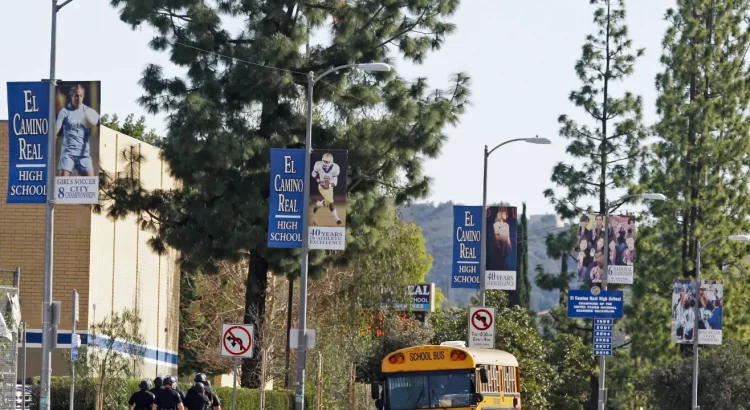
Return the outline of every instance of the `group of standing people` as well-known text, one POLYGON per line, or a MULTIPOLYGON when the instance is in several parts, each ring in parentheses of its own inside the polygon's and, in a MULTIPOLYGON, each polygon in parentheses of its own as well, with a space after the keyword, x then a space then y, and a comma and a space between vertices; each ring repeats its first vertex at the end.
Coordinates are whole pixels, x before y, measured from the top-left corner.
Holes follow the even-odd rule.
POLYGON ((221 410, 221 403, 218 397, 211 389, 210 384, 205 374, 197 373, 194 379, 194 384, 186 394, 179 389, 176 378, 169 375, 155 378, 152 389, 150 380, 144 379, 139 385, 140 391, 133 394, 128 402, 130 410, 205 410, 214 409, 221 410))
MULTIPOLYGON (((604 271, 605 236, 603 215, 596 215, 594 226, 589 228, 591 222, 589 215, 582 215, 579 221, 578 236, 579 246, 577 258, 578 281, 590 280, 595 283, 601 282, 604 271)), ((609 219, 608 233, 609 249, 609 265, 632 266, 635 260, 635 243, 636 223, 635 216, 620 217, 612 215, 609 219)))

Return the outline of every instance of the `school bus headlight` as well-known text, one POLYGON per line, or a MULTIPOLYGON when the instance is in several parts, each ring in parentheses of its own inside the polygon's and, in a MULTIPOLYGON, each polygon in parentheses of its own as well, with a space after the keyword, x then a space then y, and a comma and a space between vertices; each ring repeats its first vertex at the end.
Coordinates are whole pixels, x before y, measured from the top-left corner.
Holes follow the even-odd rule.
POLYGON ((466 357, 467 357, 465 352, 455 350, 451 352, 451 361, 461 361, 466 359, 466 357))
POLYGON ((390 364, 396 364, 396 363, 400 364, 404 363, 405 359, 403 354, 402 353, 398 353, 390 356, 388 360, 390 364))

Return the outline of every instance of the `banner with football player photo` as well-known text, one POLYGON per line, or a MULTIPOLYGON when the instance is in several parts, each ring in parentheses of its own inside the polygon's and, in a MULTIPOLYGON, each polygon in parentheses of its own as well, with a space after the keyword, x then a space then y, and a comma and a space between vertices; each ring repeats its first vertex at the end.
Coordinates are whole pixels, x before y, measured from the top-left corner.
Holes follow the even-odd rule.
POLYGON ((54 196, 57 204, 98 204, 99 194, 99 157, 101 98, 101 83, 97 81, 65 81, 58 83, 56 90, 56 114, 55 133, 56 137, 55 153, 55 187, 54 196))
POLYGON ((347 166, 347 150, 316 150, 311 153, 310 168, 311 176, 309 214, 309 232, 308 237, 310 249, 345 250, 345 234, 347 210, 347 184, 346 180, 347 166))
POLYGON ((516 207, 498 206, 487 207, 487 223, 485 227, 486 243, 486 259, 485 278, 486 289, 495 290, 516 290, 517 252, 517 234, 518 224, 516 207))
POLYGON ((723 296, 723 283, 715 280, 701 280, 698 292, 696 292, 695 282, 691 280, 676 280, 673 285, 671 304, 672 316, 671 337, 673 343, 682 344, 692 344, 695 333, 696 318, 695 309, 697 303, 700 316, 698 318, 698 344, 705 344, 718 345, 722 344, 723 312, 724 301, 723 296))

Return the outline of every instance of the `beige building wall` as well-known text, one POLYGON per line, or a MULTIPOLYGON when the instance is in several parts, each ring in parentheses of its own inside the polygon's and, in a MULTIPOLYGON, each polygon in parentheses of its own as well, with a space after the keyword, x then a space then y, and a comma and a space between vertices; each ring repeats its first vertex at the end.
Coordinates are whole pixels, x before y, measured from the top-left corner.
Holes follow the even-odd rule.
MULTIPOLYGON (((179 299, 179 284, 178 253, 172 249, 160 257, 147 246, 152 232, 140 230, 136 215, 115 221, 106 216, 106 205, 101 215, 93 212, 89 205, 60 205, 55 208, 55 241, 53 299, 63 301, 58 348, 53 354, 53 375, 63 375, 69 372, 63 360, 63 349, 68 350, 72 320, 72 290, 77 289, 80 296, 80 321, 77 325, 77 333, 86 333, 89 325, 100 322, 114 312, 138 308, 142 321, 142 331, 146 340, 146 356, 143 376, 153 377, 157 374, 176 373, 177 355, 179 299)), ((41 313, 44 259, 44 206, 32 204, 6 204, 8 176, 8 123, 0 120, 0 270, 21 267, 21 306, 23 320, 28 323, 28 358, 27 375, 34 376, 40 374, 41 313)), ((113 177, 127 170, 122 154, 123 149, 140 151, 146 160, 140 167, 140 178, 147 189, 169 189, 176 186, 157 148, 105 127, 100 128, 100 167, 113 177)))

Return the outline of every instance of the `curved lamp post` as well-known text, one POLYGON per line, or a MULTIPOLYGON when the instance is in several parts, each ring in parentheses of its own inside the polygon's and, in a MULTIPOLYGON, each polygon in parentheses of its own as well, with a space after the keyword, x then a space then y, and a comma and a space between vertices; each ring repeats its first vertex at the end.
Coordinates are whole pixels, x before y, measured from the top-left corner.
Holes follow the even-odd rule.
MULTIPOLYGON (((307 339, 306 326, 308 263, 309 244, 308 240, 309 214, 310 171, 306 170, 304 175, 303 198, 302 236, 300 284, 298 352, 296 386, 295 410, 304 410, 304 398, 307 339)), ((358 69, 371 72, 382 72, 391 70, 391 66, 385 63, 366 63, 362 64, 350 64, 331 68, 316 76, 314 72, 308 72, 307 77, 307 118, 305 144, 305 166, 309 166, 312 149, 311 136, 313 113, 313 86, 320 80, 329 74, 345 69, 358 69)))
POLYGON ((537 138, 520 138, 508 140, 496 146, 488 151, 488 146, 485 144, 483 159, 484 164, 483 183, 483 194, 482 217, 481 223, 482 231, 480 238, 480 298, 481 306, 485 307, 486 287, 485 273, 486 267, 486 222, 487 217, 486 213, 487 201, 487 177, 488 157, 497 149, 509 143, 521 141, 533 144, 542 144, 544 145, 551 144, 550 140, 546 138, 537 138))
POLYGON ((693 349, 693 370, 692 393, 692 410, 700 410, 697 400, 698 396, 699 353, 699 332, 700 310, 700 304, 698 300, 700 285, 700 257, 702 249, 713 243, 724 239, 734 241, 746 242, 750 241, 750 235, 736 235, 722 236, 710 240, 701 246, 700 241, 696 241, 695 279, 696 299, 694 310, 693 349))

